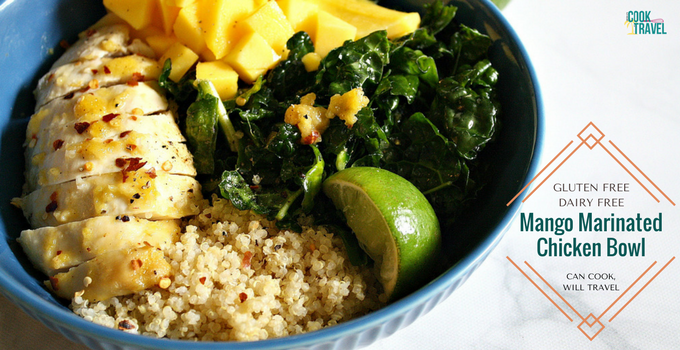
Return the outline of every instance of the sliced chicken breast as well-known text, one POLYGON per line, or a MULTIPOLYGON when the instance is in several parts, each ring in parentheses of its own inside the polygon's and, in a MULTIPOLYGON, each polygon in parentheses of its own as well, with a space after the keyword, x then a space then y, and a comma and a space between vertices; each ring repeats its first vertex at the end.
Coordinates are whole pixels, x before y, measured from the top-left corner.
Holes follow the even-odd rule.
POLYGON ((75 92, 80 91, 119 84, 127 84, 134 85, 147 80, 156 80, 160 74, 161 68, 156 60, 138 55, 129 55, 115 58, 105 57, 92 60, 69 63, 58 67, 50 71, 38 81, 38 85, 34 93, 37 102, 35 106, 40 107, 56 98, 63 97, 75 92))
POLYGON ((115 114, 145 115, 168 111, 168 103, 156 83, 148 83, 141 83, 136 86, 120 85, 96 89, 83 93, 76 93, 73 97, 54 100, 41 108, 30 118, 26 133, 26 145, 31 146, 31 142, 36 142, 43 133, 59 129, 70 123, 87 123, 92 124, 98 121, 104 121, 115 114))
POLYGON ((31 192, 42 186, 48 186, 70 181, 77 178, 123 171, 128 168, 132 167, 136 170, 149 171, 153 169, 159 174, 163 172, 173 174, 195 176, 196 172, 193 163, 193 157, 184 143, 164 141, 151 135, 139 133, 132 131, 127 131, 108 139, 87 139, 81 142, 36 154, 28 161, 26 173, 26 189, 31 192))
POLYGON ((33 230, 25 230, 21 232, 19 242, 35 267, 48 276, 52 276, 67 269, 81 264, 109 251, 118 251, 133 248, 141 248, 147 246, 160 247, 165 244, 171 244, 178 241, 180 230, 179 220, 168 220, 150 221, 129 216, 102 216, 62 225, 55 227, 45 227, 33 230))
POLYGON ((142 42, 137 39, 131 41, 129 35, 130 30, 128 26, 119 24, 99 28, 89 29, 79 34, 79 40, 70 46, 64 54, 53 64, 52 68, 79 61, 92 60, 105 57, 114 57, 123 56, 131 54, 139 54, 153 58, 154 53, 152 49, 142 42))
POLYGON ((162 251, 154 247, 142 247, 144 248, 113 251, 109 251, 71 269, 67 272, 57 274, 49 279, 46 284, 55 294, 63 298, 71 299, 78 293, 82 293, 82 298, 94 302, 108 299, 115 296, 130 294, 158 285, 162 279, 167 279, 171 272, 171 265, 166 261, 162 251))
POLYGON ((160 173, 153 171, 124 171, 120 172, 81 178, 65 183, 43 187, 13 202, 21 208, 32 227, 56 226, 97 216, 109 215, 113 216, 122 215, 134 216, 152 220, 180 218, 198 214, 202 199, 200 185, 193 177, 160 173))
POLYGON ((133 130, 137 133, 142 133, 161 140, 176 142, 182 142, 186 141, 178 127, 172 112, 162 112, 157 114, 148 115, 122 114, 110 114, 93 122, 84 124, 79 121, 71 121, 62 126, 43 130, 39 139, 35 138, 27 146, 26 157, 30 158, 40 153, 48 153, 70 145, 82 142, 88 139, 117 139, 125 133, 133 130))

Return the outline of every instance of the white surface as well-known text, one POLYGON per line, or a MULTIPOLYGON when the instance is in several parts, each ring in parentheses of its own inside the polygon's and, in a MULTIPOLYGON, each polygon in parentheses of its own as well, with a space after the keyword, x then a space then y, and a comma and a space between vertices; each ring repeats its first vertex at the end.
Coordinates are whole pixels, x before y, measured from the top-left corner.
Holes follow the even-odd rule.
MULTIPOLYGON (((507 260, 508 256, 527 272, 525 261, 535 267, 581 315, 602 313, 653 261, 658 261, 656 270, 680 251, 678 208, 662 198, 659 204, 601 149, 579 150, 524 205, 522 211, 544 217, 576 217, 578 212, 591 212, 604 217, 613 213, 618 217, 634 216, 638 212, 645 216, 663 215, 663 231, 659 233, 582 233, 575 230, 562 236, 565 240, 602 241, 609 237, 630 241, 646 238, 646 256, 635 258, 540 258, 535 251, 538 237, 559 238, 549 232, 521 232, 516 221, 498 247, 465 284, 431 312, 396 334, 371 346, 368 350, 399 349, 650 349, 680 349, 680 303, 676 297, 680 292, 680 260, 673 262, 610 322, 601 319, 606 328, 591 342, 576 327, 580 321, 571 310, 566 312, 575 319, 570 321, 507 260), (558 198, 598 197, 604 194, 558 194, 551 189, 555 183, 600 182, 630 182, 630 192, 623 195, 625 206, 617 209, 577 208, 559 208, 558 198), (563 288, 567 273, 604 272, 614 274, 620 292, 566 292, 563 288)), ((673 200, 680 203, 680 185, 677 180, 679 152, 680 120, 677 111, 680 76, 680 1, 575 1, 513 0, 503 12, 522 40, 536 70, 543 95, 546 120, 542 166, 546 164, 591 121, 673 200), (651 19, 664 18, 667 35, 626 35, 631 29, 624 27, 625 13, 630 10, 651 11, 651 19)), ((47 338, 53 349, 84 349, 45 328, 0 297, 0 343, 19 349, 43 349, 47 338)))

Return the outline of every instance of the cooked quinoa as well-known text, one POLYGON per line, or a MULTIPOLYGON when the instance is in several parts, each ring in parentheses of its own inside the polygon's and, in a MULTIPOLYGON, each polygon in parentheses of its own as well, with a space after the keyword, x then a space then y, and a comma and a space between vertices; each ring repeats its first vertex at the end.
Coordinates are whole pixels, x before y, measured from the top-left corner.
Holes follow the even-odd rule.
POLYGON ((75 313, 90 321, 129 332, 176 339, 211 340, 256 340, 302 333, 333 325, 364 314, 385 304, 386 296, 381 291, 379 284, 368 269, 351 266, 341 239, 328 232, 322 227, 313 227, 308 217, 301 233, 277 229, 274 222, 252 212, 237 210, 226 200, 213 197, 212 205, 203 210, 201 214, 189 220, 179 242, 162 247, 172 266, 173 275, 166 289, 157 287, 132 295, 112 298, 106 301, 91 303, 78 296, 73 298, 71 306, 75 313))

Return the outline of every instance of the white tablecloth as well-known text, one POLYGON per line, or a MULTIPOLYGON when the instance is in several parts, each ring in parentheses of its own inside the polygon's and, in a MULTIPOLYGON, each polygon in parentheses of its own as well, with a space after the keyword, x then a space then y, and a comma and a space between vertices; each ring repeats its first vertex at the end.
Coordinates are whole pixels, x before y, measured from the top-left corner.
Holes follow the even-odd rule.
MULTIPOLYGON (((599 315, 648 267, 656 262, 646 281, 680 251, 678 210, 631 166, 626 170, 600 147, 587 152, 584 145, 524 203, 522 213, 544 217, 576 217, 581 211, 603 216, 629 217, 638 214, 653 217, 663 214, 663 230, 659 232, 629 233, 609 232, 592 234, 573 231, 560 236, 550 232, 522 232, 517 219, 492 254, 463 286, 431 312, 397 333, 370 346, 368 350, 399 349, 611 349, 680 349, 680 304, 677 297, 680 293, 680 261, 672 262, 622 309, 620 303, 633 295, 633 289, 601 319, 604 329, 591 340, 577 327, 581 321, 578 316, 599 315), (638 242, 645 237, 646 257, 602 257, 598 258, 538 257, 537 242, 541 237, 565 240, 600 241, 612 236, 622 242, 638 242), (570 273, 576 276, 598 273, 611 274, 619 291, 568 291, 565 285, 574 284, 585 288, 600 281, 567 278, 570 273), (624 198, 624 208, 564 207, 558 199, 598 198, 624 198), (576 183, 599 184, 599 193, 557 193, 556 187, 576 183), (629 192, 617 194, 603 193, 603 182, 629 183, 629 192), (538 278, 539 273, 557 292, 553 293, 538 278), (638 175, 639 184, 627 171, 638 175), (616 308, 618 312, 614 320, 609 321, 616 308), (645 188, 655 193, 656 202, 645 188)), ((637 1, 573 0, 569 1, 513 0, 503 12, 522 40, 534 64, 543 94, 546 120, 542 167, 547 165, 589 122, 593 122, 647 178, 672 200, 680 202, 679 165, 680 116, 677 109, 680 96, 680 2, 663 0, 637 1), (650 11, 650 19, 663 18, 666 35, 627 35, 632 29, 624 24, 627 11, 650 11)), ((85 349, 49 330, 0 297, 0 349, 56 349, 85 349)), ((607 142, 608 149, 618 155, 617 151, 607 142)))

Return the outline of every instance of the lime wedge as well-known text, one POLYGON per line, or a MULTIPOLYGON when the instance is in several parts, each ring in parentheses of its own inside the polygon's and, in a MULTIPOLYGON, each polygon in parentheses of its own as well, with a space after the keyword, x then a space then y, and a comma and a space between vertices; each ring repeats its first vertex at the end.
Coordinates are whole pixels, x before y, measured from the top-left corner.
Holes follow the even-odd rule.
POLYGON ((374 260, 374 272, 390 299, 397 299, 422 286, 428 280, 439 252, 441 241, 439 222, 431 205, 422 193, 406 179, 389 171, 371 167, 354 167, 337 172, 323 182, 323 192, 332 199, 335 206, 344 213, 348 226, 352 229, 364 251, 374 260))

